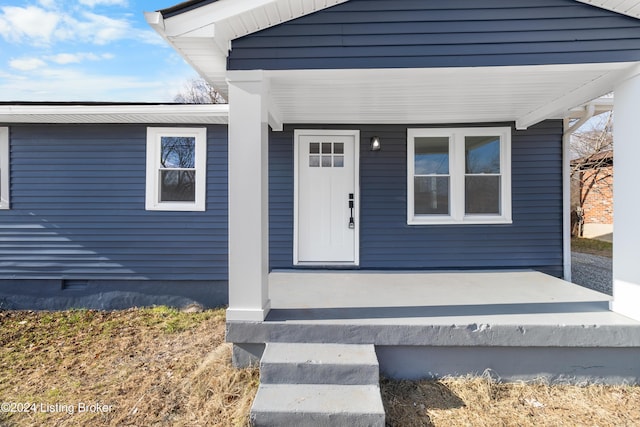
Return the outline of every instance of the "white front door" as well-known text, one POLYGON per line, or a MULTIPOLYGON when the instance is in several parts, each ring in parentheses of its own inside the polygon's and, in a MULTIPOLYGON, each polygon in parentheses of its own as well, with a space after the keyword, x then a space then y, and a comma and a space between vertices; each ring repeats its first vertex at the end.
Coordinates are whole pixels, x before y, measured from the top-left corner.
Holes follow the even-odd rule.
POLYGON ((296 130, 295 135, 295 177, 294 264, 327 265, 357 265, 359 261, 359 211, 358 158, 359 131, 315 130, 296 130))

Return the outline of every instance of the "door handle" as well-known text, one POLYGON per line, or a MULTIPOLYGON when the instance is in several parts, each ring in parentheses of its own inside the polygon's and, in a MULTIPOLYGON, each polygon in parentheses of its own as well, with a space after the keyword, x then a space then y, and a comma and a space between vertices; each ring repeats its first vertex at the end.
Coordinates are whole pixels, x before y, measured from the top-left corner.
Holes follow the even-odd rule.
POLYGON ((350 230, 355 228, 354 211, 354 193, 349 193, 349 197, 348 204, 350 211, 350 217, 348 226, 350 230))

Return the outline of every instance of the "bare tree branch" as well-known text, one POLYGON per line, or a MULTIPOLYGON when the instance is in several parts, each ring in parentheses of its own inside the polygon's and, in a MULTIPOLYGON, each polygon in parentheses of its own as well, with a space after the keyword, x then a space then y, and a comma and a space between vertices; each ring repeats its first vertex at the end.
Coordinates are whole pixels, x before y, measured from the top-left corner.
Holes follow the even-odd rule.
POLYGON ((183 90, 174 97, 174 102, 189 104, 223 104, 227 102, 218 91, 205 80, 202 78, 194 78, 186 82, 183 88, 183 90))
POLYGON ((590 130, 576 133, 572 136, 570 148, 574 159, 571 163, 571 172, 572 186, 577 186, 572 191, 572 218, 576 218, 578 222, 576 234, 581 235, 582 217, 586 200, 591 196, 596 195, 609 197, 612 193, 613 187, 613 114, 610 112, 603 115, 599 123, 590 130))

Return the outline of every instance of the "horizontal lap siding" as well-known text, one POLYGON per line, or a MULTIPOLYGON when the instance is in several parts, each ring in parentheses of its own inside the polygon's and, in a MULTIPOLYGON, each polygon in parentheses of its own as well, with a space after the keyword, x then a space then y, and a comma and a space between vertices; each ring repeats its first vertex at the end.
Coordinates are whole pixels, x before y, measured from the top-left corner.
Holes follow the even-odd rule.
MULTIPOLYGON (((562 275, 562 170, 561 151, 562 121, 546 121, 526 131, 514 132, 512 138, 512 199, 513 225, 408 226, 406 218, 407 167, 406 152, 406 126, 387 125, 375 126, 340 126, 361 131, 360 164, 361 178, 360 267, 368 269, 417 269, 532 268, 558 276, 562 275), (379 152, 369 151, 369 140, 374 134, 381 138, 383 147, 379 152)), ((272 133, 270 141, 271 168, 270 172, 271 268, 291 268, 293 256, 293 130, 289 129, 284 132, 272 133)), ((324 126, 329 130, 338 126, 324 126)))
POLYGON ((454 0, 450 1, 428 0, 353 0, 235 40, 229 58, 229 69, 310 69, 355 68, 446 67, 524 65, 634 61, 640 60, 640 25, 636 19, 571 0, 454 0))
POLYGON ((11 125, 10 129, 11 153, 11 210, 0 212, 0 279, 52 278, 144 280, 227 280, 227 126, 209 126, 207 130, 208 143, 207 208, 205 212, 165 212, 145 210, 146 151, 146 125, 11 125))

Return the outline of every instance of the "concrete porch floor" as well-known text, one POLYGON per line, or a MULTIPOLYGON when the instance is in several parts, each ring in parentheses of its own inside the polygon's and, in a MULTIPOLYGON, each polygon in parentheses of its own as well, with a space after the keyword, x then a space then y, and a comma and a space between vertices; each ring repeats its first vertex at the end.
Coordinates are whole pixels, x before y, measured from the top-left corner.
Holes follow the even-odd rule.
POLYGON ((383 374, 398 378, 409 378, 476 373, 495 368, 504 379, 529 379, 543 377, 553 381, 568 378, 574 381, 640 382, 640 322, 610 311, 608 307, 610 296, 534 271, 466 272, 395 272, 277 271, 270 274, 269 281, 272 308, 264 322, 227 322, 227 340, 235 344, 238 356, 243 350, 259 358, 266 342, 311 343, 374 344, 383 374))
POLYGON ((407 323, 459 325, 478 324, 521 324, 640 325, 636 321, 608 310, 609 296, 539 272, 531 271, 486 272, 326 272, 321 271, 305 272, 278 271, 270 274, 269 280, 272 309, 266 321, 289 321, 331 323, 348 321, 356 323, 407 323))

